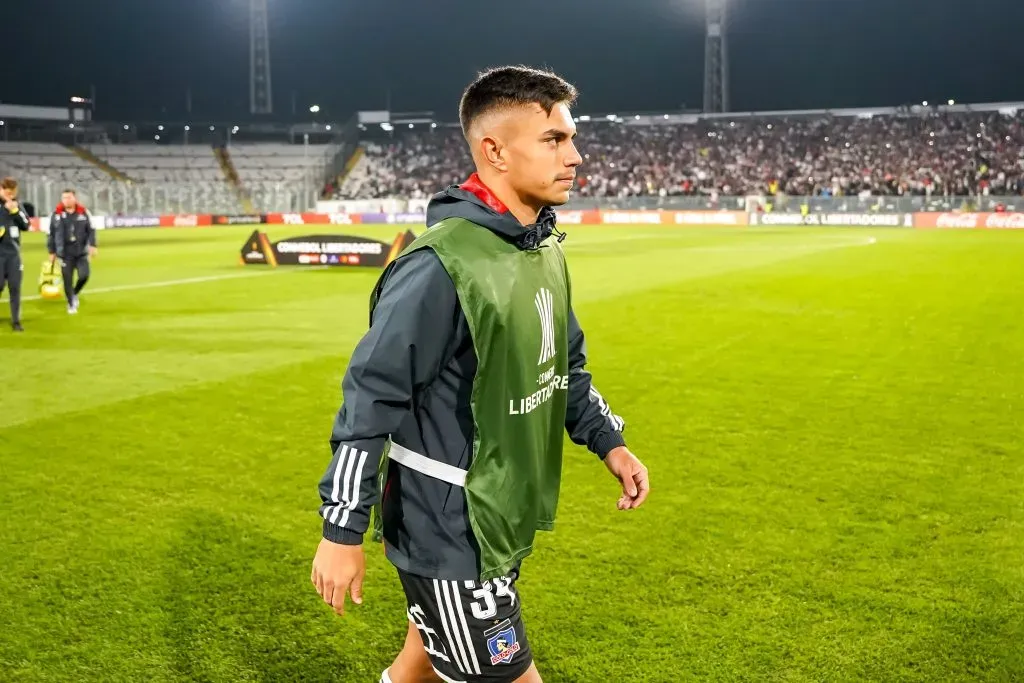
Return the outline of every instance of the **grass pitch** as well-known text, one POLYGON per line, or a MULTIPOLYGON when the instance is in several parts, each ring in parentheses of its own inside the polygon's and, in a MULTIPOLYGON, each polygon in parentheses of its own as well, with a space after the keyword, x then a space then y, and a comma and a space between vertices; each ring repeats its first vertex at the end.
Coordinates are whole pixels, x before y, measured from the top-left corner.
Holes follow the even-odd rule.
MULTIPOLYGON (((566 247, 597 386, 627 422, 627 440, 652 471, 653 493, 645 509, 617 513, 614 482, 599 462, 575 446, 567 452, 557 531, 542 535, 520 582, 528 631, 542 674, 549 683, 709 681, 1011 681, 1024 679, 1024 233, 987 231, 613 228, 569 227, 566 247)), ((316 484, 330 457, 327 441, 347 356, 366 326, 368 297, 377 271, 270 270, 236 265, 248 228, 105 231, 79 316, 68 316, 60 302, 27 301, 23 336, 10 334, 3 301, 0 316, 0 681, 374 681, 399 646, 406 626, 401 588, 378 547, 369 545, 365 603, 338 620, 309 585, 309 565, 319 537, 316 484)), ((33 291, 45 238, 26 236, 26 289, 33 291)), ((318 230, 267 226, 271 239, 318 230)), ((395 226, 347 230, 393 239, 395 226)))

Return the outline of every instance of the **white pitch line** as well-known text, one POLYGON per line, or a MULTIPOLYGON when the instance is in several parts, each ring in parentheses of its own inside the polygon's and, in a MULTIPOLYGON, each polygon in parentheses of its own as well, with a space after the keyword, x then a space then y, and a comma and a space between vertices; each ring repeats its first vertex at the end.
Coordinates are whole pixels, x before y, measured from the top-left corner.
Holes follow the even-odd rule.
POLYGON ((703 247, 683 247, 679 251, 698 252, 756 252, 760 251, 775 252, 804 250, 813 251, 825 251, 833 249, 862 246, 876 245, 878 241, 876 237, 867 237, 854 241, 834 242, 830 244, 826 242, 810 243, 780 244, 775 245, 763 244, 749 246, 737 245, 723 245, 703 247))
MULTIPOLYGON (((673 247, 669 250, 684 252, 779 252, 801 250, 823 251, 838 248, 874 245, 878 241, 876 237, 859 238, 855 241, 850 241, 848 236, 840 235, 829 236, 821 235, 824 241, 813 243, 767 244, 760 243, 751 245, 743 244, 722 244, 711 246, 699 246, 701 245, 673 247), (836 236, 844 241, 837 241, 836 236)), ((595 252, 605 250, 608 244, 628 241, 652 239, 665 239, 667 234, 645 234, 641 235, 626 235, 616 238, 581 240, 573 244, 566 240, 566 250, 573 253, 584 252, 595 252)))
MULTIPOLYGON (((174 280, 96 288, 89 288, 86 293, 91 296, 96 294, 166 287, 179 285, 264 276, 293 272, 301 272, 290 270, 272 270, 274 271, 240 273, 199 277, 174 280)), ((31 301, 43 299, 40 295, 22 297, 22 301, 31 301)), ((314 268, 318 271, 322 268, 314 268)))

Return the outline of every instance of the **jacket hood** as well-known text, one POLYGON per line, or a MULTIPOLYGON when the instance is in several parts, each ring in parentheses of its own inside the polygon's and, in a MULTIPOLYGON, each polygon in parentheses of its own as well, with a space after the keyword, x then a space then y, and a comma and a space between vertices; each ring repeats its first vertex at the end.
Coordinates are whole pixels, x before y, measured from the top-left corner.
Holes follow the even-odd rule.
POLYGON ((479 178, 478 173, 473 173, 468 180, 460 185, 453 185, 432 197, 427 207, 426 222, 429 228, 448 218, 458 217, 491 231, 524 250, 535 249, 552 234, 557 234, 560 242, 566 236, 557 230, 555 211, 550 207, 543 207, 536 223, 524 226, 479 178))

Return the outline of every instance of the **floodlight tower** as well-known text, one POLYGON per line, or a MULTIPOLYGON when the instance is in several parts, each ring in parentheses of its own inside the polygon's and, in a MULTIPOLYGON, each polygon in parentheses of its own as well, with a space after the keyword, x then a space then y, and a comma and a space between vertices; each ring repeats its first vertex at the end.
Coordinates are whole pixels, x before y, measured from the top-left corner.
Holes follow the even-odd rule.
POLYGON ((706 36, 704 94, 704 112, 709 113, 729 112, 729 91, 726 28, 726 14, 727 0, 705 0, 706 10, 706 36))
POLYGON ((271 68, 268 23, 267 0, 250 0, 250 40, 251 44, 250 57, 250 108, 252 114, 272 114, 271 68))

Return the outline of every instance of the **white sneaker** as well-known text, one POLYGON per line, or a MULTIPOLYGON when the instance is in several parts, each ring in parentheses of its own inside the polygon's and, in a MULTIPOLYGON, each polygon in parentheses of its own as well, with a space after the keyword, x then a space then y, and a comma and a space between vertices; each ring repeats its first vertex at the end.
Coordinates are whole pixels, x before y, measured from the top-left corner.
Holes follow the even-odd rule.
POLYGON ((68 306, 67 310, 68 314, 77 314, 78 310, 78 308, 76 304, 72 304, 68 306))

